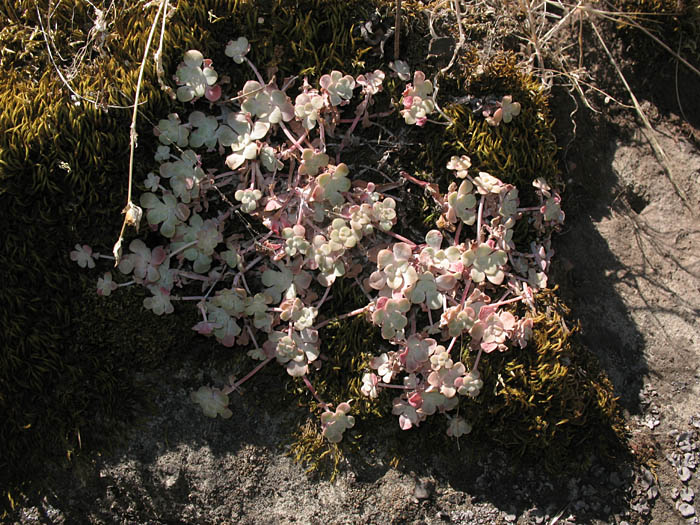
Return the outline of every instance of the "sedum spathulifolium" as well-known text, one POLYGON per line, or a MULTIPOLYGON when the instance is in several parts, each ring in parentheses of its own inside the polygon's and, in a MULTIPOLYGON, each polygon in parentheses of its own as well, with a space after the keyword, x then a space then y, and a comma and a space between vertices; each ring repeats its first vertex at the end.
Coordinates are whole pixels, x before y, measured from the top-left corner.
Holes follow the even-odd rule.
MULTIPOLYGON (((469 157, 453 157, 444 169, 456 180, 443 195, 435 187, 403 173, 405 180, 424 186, 442 211, 438 226, 417 243, 394 233, 401 203, 388 192, 398 184, 379 184, 360 179, 356 166, 340 158, 359 122, 366 128, 376 117, 370 111, 388 73, 376 69, 354 77, 335 70, 321 76, 316 85, 306 81, 294 92, 290 81, 279 87, 274 79, 264 80, 247 55, 251 44, 242 36, 227 45, 230 67, 248 67, 254 76, 235 92, 222 83, 213 63, 196 50, 188 51, 175 74, 178 100, 187 103, 203 102, 187 115, 168 114, 154 129, 160 144, 153 158, 158 167, 145 178, 139 201, 151 231, 160 233, 160 243, 148 247, 142 239, 132 240, 116 268, 130 279, 118 285, 109 271, 98 279, 97 293, 107 297, 119 287, 137 284, 149 291, 143 306, 159 316, 171 313, 178 302, 193 301, 201 319, 192 329, 228 347, 242 348, 257 364, 249 375, 220 388, 204 386, 190 396, 208 417, 231 417, 228 395, 267 363, 276 360, 292 377, 300 377, 317 397, 307 376, 322 365, 322 352, 333 352, 319 339, 319 329, 331 321, 323 316, 323 306, 336 279, 350 278, 363 289, 368 304, 343 316, 362 315, 379 327, 387 349, 378 349, 370 369, 362 377, 362 394, 374 398, 389 387, 400 394, 392 402, 402 430, 417 426, 434 413, 447 414, 449 436, 458 437, 471 431, 470 423, 448 412, 455 410, 460 396, 478 397, 482 384, 477 367, 481 354, 526 346, 531 332, 532 317, 517 318, 506 307, 522 301, 534 309, 533 292, 545 286, 551 251, 548 240, 550 231, 563 221, 559 196, 543 179, 535 183, 542 205, 520 209, 517 189, 486 173, 472 171, 469 157), (541 235, 527 254, 516 251, 512 231, 519 220, 530 221, 541 235), (455 341, 465 339, 478 357, 470 370, 460 361, 455 341), (251 220, 265 229, 242 235, 241 225, 251 220)), ((432 82, 419 70, 410 77, 403 62, 397 74, 407 81, 397 117, 407 125, 425 126, 435 110, 432 82)), ((354 423, 350 399, 334 407, 319 400, 323 433, 330 442, 338 442, 354 423)), ((83 267, 93 268, 98 257, 88 246, 77 245, 70 257, 83 267)), ((520 107, 504 96, 501 120, 505 123, 517 115, 520 107)))

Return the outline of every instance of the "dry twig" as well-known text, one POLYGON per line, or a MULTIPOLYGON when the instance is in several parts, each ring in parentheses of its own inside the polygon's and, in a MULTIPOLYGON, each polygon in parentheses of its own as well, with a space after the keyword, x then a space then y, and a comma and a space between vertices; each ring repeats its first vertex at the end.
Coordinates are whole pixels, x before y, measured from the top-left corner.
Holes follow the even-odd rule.
POLYGON ((675 191, 689 211, 694 214, 696 213, 691 205, 687 196, 677 183, 668 158, 665 152, 656 138, 654 134, 655 132, 621 70, 607 46, 596 25, 589 17, 589 22, 608 57, 610 61, 631 97, 637 113, 644 123, 645 129, 645 136, 650 143, 655 154, 675 191))

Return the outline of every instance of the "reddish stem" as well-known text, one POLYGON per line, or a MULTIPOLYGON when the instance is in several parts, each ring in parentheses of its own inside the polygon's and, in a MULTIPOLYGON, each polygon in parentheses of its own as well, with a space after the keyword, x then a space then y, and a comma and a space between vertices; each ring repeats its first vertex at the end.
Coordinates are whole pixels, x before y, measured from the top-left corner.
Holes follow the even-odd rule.
POLYGON ((517 302, 522 300, 524 298, 520 297, 515 298, 503 301, 499 301, 499 302, 487 305, 485 306, 492 307, 497 307, 517 302))
POLYGON ((418 245, 405 237, 402 236, 391 231, 386 231, 384 233, 393 237, 402 242, 404 242, 412 246, 412 247, 416 247, 418 245))
POLYGON ((454 246, 460 245, 459 244, 459 239, 464 222, 460 220, 457 227, 455 234, 454 242, 454 246))
POLYGON ((376 386, 378 387, 405 390, 411 390, 411 388, 404 385, 386 384, 387 383, 378 382, 376 386))
POLYGON ((232 385, 222 390, 223 394, 227 395, 232 392, 239 389, 240 386, 252 377, 275 357, 270 357, 265 360, 259 364, 245 376, 241 380, 237 381, 232 385))
POLYGON ((460 306, 461 307, 463 307, 466 299, 468 297, 468 293, 472 283, 471 279, 468 279, 465 284, 465 288, 461 299, 460 306))
POLYGON ((456 341, 457 337, 453 337, 446 351, 447 351, 448 355, 450 353, 456 341))
POLYGON ((472 371, 476 371, 478 374, 478 367, 479 363, 483 350, 484 349, 480 348, 473 366, 472 369, 472 371))
POLYGON ((367 307, 359 308, 355 310, 328 320, 322 322, 314 327, 315 330, 318 330, 332 322, 338 321, 346 318, 361 314, 365 312, 367 307))
POLYGON ((302 153, 303 149, 300 144, 308 135, 308 131, 298 139, 295 138, 284 123, 284 122, 280 121, 279 123, 281 128, 287 137, 291 142, 293 147, 297 149, 302 153))
POLYGON ((249 66, 253 71, 260 84, 264 86, 266 84, 256 67, 247 57, 244 57, 244 58, 249 66))
POLYGON ((306 375, 303 375, 302 378, 304 382, 307 387, 319 404, 319 406, 327 412, 331 412, 329 405, 322 400, 317 393, 315 389, 311 383, 306 375))

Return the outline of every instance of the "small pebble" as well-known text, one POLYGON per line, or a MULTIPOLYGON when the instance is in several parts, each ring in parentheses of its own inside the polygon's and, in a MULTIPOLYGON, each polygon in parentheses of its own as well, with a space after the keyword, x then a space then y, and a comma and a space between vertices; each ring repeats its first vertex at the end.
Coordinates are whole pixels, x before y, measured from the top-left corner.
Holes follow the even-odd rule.
POLYGON ((683 503, 679 505, 678 509, 681 514, 684 518, 688 518, 695 515, 695 510, 693 506, 686 503, 683 503))
POLYGON ((659 496, 659 492, 657 486, 653 486, 648 489, 646 494, 648 500, 652 500, 659 496))
POLYGON ((420 500, 429 498, 430 494, 429 488, 428 484, 421 481, 418 481, 415 486, 413 495, 415 499, 420 500))
POLYGON ((654 477, 652 473, 646 468, 642 467, 641 470, 642 477, 641 481, 641 485, 644 490, 648 489, 654 485, 654 477))
POLYGON ((529 513, 532 518, 534 518, 535 523, 539 525, 539 524, 543 523, 545 519, 545 515, 543 511, 537 508, 533 508, 529 513))
POLYGON ((691 503, 693 501, 694 497, 694 492, 692 488, 688 487, 684 487, 684 488, 680 490, 680 496, 681 500, 687 503, 691 503))
POLYGON ((690 480, 691 476, 692 475, 690 470, 686 467, 681 467, 677 472, 682 482, 686 482, 690 480))

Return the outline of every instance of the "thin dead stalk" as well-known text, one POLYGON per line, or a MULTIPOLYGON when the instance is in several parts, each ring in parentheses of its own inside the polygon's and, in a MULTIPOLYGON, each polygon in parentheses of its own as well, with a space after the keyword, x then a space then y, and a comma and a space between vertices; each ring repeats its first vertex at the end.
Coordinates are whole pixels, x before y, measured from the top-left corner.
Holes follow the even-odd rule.
MULTIPOLYGON (((92 99, 81 94, 75 91, 69 81, 58 66, 53 55, 51 44, 44 25, 42 16, 39 9, 39 4, 35 6, 40 27, 47 49, 49 59, 54 69, 63 83, 70 92, 77 100, 81 100, 89 103, 95 105, 95 107, 102 107, 112 109, 129 109, 133 106, 122 106, 118 105, 104 104, 95 99, 92 99)), ((49 24, 50 20, 50 14, 46 23, 49 24)), ((60 53, 57 52, 60 59, 60 53)))
POLYGON ((647 29, 637 22, 626 13, 618 12, 610 12, 594 9, 590 7, 582 7, 581 9, 587 12, 597 14, 607 19, 618 23, 622 20, 633 27, 641 31, 687 67, 698 76, 700 76, 700 70, 694 66, 647 29))
MULTIPOLYGON (((136 127, 138 112, 139 99, 145 66, 155 31, 158 25, 159 18, 162 13, 165 18, 164 10, 167 11, 167 6, 170 0, 161 0, 150 30, 144 52, 143 58, 140 67, 137 83, 133 107, 132 120, 130 127, 130 150, 128 175, 127 203, 122 212, 125 216, 118 239, 113 248, 113 252, 115 259, 115 267, 119 264, 121 257, 122 250, 121 246, 127 225, 135 226, 137 232, 142 214, 142 209, 134 204, 132 200, 133 175, 134 159, 137 138, 136 127)), ((161 50, 157 53, 159 56, 161 50)))
POLYGON ((589 22, 608 57, 629 94, 633 102, 636 112, 642 120, 646 129, 645 136, 650 143, 659 163, 661 164, 668 179, 672 185, 675 191, 689 211, 694 214, 696 213, 692 207, 687 196, 677 183, 669 161, 668 157, 655 136, 655 132, 621 70, 607 46, 596 25, 589 17, 589 22))
POLYGON ((394 60, 399 60, 400 54, 400 44, 401 14, 402 0, 396 0, 395 26, 394 45, 394 60))

